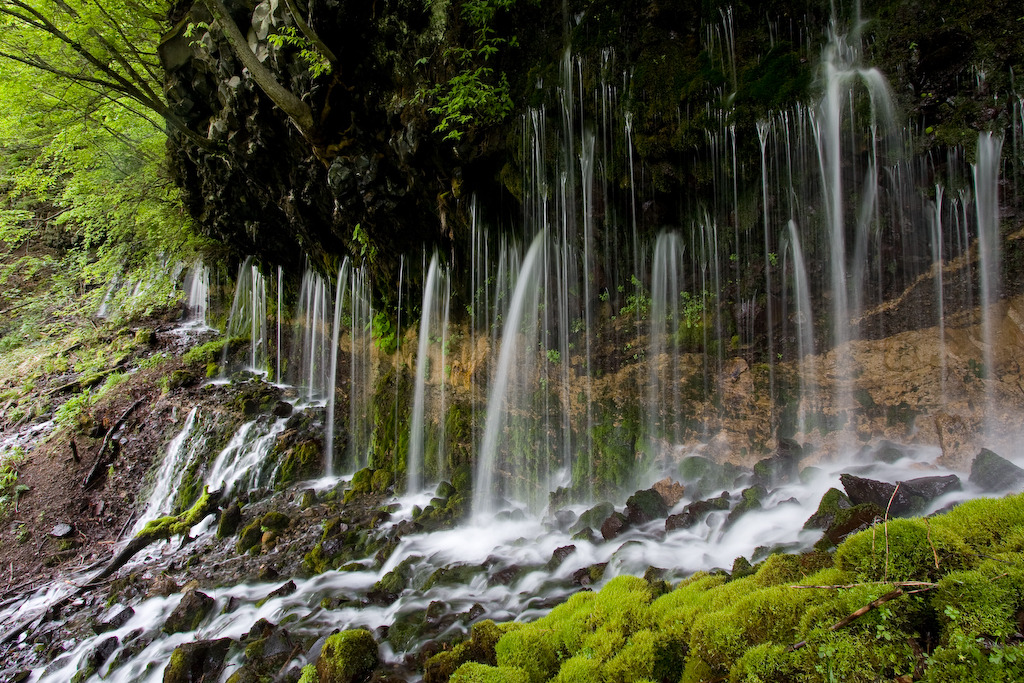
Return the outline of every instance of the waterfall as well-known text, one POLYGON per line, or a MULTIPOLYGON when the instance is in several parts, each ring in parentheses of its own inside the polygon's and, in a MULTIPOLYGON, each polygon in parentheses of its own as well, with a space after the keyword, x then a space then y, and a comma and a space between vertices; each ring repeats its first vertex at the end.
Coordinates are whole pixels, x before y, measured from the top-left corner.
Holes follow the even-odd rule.
POLYGON ((312 403, 324 401, 327 397, 328 380, 331 364, 331 341, 333 337, 333 323, 331 318, 334 307, 329 294, 326 281, 312 269, 306 269, 301 283, 294 321, 290 383, 299 388, 301 401, 312 403))
POLYGON ((327 398, 325 430, 325 476, 330 477, 336 476, 336 466, 334 460, 334 446, 336 389, 338 366, 338 357, 344 305, 347 297, 345 288, 349 279, 349 260, 345 258, 338 270, 334 302, 331 341, 329 353, 330 360, 327 378, 326 392, 327 398))
POLYGON ((498 468, 501 464, 507 473, 515 470, 519 483, 532 488, 532 484, 521 481, 538 482, 531 475, 539 468, 547 468, 543 453, 535 452, 529 434, 529 416, 521 415, 528 402, 527 390, 533 378, 537 334, 537 310, 541 288, 541 270, 547 237, 542 231, 534 239, 524 259, 505 318, 498 360, 490 386, 483 439, 477 454, 472 507, 474 518, 483 521, 496 510, 496 496, 512 493, 537 495, 535 491, 527 491, 521 486, 502 486, 498 478, 498 468))
POLYGON ((173 504, 187 467, 196 454, 197 448, 201 441, 193 441, 192 436, 196 426, 198 408, 193 408, 189 413, 181 430, 168 444, 163 458, 154 478, 154 484, 145 507, 132 529, 132 535, 137 534, 150 520, 173 513, 173 504))
POLYGON ((230 343, 233 339, 249 339, 248 365, 246 370, 259 374, 266 374, 269 362, 267 327, 266 280, 251 256, 240 265, 236 281, 235 290, 226 330, 227 341, 224 346, 222 361, 222 377, 227 377, 228 373, 227 361, 230 343))
POLYGON ((797 329, 797 356, 799 361, 800 394, 797 421, 797 431, 806 438, 808 426, 806 417, 808 407, 813 407, 817 404, 816 380, 816 367, 814 359, 813 313, 811 304, 807 273, 797 225, 791 219, 788 223, 789 251, 792 256, 793 286, 796 303, 794 315, 797 329))
POLYGON ((414 394, 407 466, 408 492, 417 492, 421 491, 424 485, 425 443, 426 439, 425 414, 427 400, 426 391, 427 373, 444 375, 443 358, 440 373, 432 372, 430 349, 433 337, 446 329, 446 321, 439 313, 440 307, 443 303, 441 294, 442 282, 445 278, 441 272, 438 256, 434 254, 431 259, 424 287, 418 340, 414 394))
MULTIPOLYGON (((1002 139, 982 132, 978 137, 977 160, 973 167, 976 202, 978 244, 978 264, 981 295, 982 330, 983 378, 996 378, 996 324, 999 317, 998 309, 1001 263, 998 181, 1002 139)), ((992 432, 993 420, 998 421, 995 411, 992 383, 986 381, 987 431, 992 432)))
MULTIPOLYGON (((679 416, 684 414, 683 403, 680 393, 684 379, 680 362, 680 339, 698 321, 684 318, 686 314, 680 305, 687 294, 683 277, 683 263, 684 247, 680 236, 673 232, 662 232, 658 236, 654 250, 651 285, 650 329, 648 359, 647 431, 651 454, 656 459, 669 459, 669 449, 680 443, 679 416)), ((688 296, 686 302, 694 300, 688 296)))
POLYGON ((190 327, 201 329, 208 329, 207 312, 209 305, 210 272, 208 267, 201 261, 197 260, 190 270, 186 278, 188 297, 183 317, 185 324, 190 327))

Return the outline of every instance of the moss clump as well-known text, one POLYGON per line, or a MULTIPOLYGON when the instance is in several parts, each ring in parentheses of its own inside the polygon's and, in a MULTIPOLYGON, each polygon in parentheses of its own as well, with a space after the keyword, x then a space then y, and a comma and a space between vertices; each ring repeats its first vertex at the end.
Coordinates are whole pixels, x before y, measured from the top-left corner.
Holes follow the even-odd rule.
POLYGON ((193 348, 184 354, 182 358, 185 363, 191 365, 216 363, 221 356, 225 340, 224 338, 220 338, 213 341, 208 342, 193 348))
POLYGON ((378 647, 371 633, 364 629, 351 629, 330 636, 325 643, 316 664, 316 669, 321 681, 332 681, 332 683, 354 683, 367 678, 378 664, 378 647))
POLYGON ((204 487, 203 493, 192 507, 178 515, 165 516, 148 522, 142 530, 136 535, 137 539, 157 540, 170 538, 173 536, 185 534, 208 515, 216 512, 221 493, 220 491, 211 493, 208 487, 204 487))
POLYGON ((637 577, 616 576, 599 593, 579 592, 533 624, 488 625, 488 635, 498 638, 493 661, 477 650, 476 637, 428 660, 423 679, 428 683, 453 680, 595 681, 677 680, 686 683, 718 679, 734 681, 848 681, 868 683, 904 678, 939 683, 968 680, 1009 681, 1024 678, 1024 647, 1017 644, 1018 616, 1024 608, 1024 494, 997 500, 975 500, 933 519, 898 519, 851 536, 838 547, 833 568, 826 554, 772 555, 743 579, 698 573, 669 592, 655 596, 649 583, 637 577), (836 624, 895 590, 887 581, 933 581, 923 593, 896 595, 836 629, 836 624), (794 588, 799 584, 842 588, 794 588))
POLYGON ((497 666, 495 646, 503 634, 513 628, 518 628, 519 624, 514 623, 499 625, 491 620, 485 620, 472 626, 470 639, 459 644, 450 650, 443 651, 428 659, 424 665, 424 683, 443 683, 449 680, 450 676, 466 662, 474 662, 491 666, 497 666))
POLYGON ((532 683, 527 671, 517 667, 495 667, 468 661, 457 669, 450 679, 451 683, 532 683))

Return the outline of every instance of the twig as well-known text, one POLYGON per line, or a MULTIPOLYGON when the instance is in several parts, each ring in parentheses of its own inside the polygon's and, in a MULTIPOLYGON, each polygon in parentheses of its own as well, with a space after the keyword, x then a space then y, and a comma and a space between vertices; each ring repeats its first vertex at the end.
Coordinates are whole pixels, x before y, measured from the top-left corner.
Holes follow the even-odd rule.
MULTIPOLYGON (((922 582, 902 582, 920 586, 915 590, 904 590, 903 585, 897 584, 895 589, 881 596, 835 623, 827 630, 834 632, 848 625, 857 619, 885 603, 903 595, 909 595, 934 589, 938 584, 922 582)), ((808 641, 804 640, 789 646, 786 651, 792 652, 807 646, 808 641)))
POLYGON ((930 526, 927 518, 924 518, 924 522, 926 527, 926 533, 928 542, 931 549, 933 553, 934 561, 936 570, 938 570, 940 564, 938 555, 935 547, 932 541, 930 534, 930 526))
POLYGON ((834 590, 847 589, 875 585, 893 585, 897 587, 914 587, 934 587, 938 585, 933 582, 915 581, 891 582, 875 581, 850 584, 832 585, 791 585, 790 588, 797 589, 817 589, 834 590))
POLYGON ((900 482, 897 482, 887 505, 883 527, 885 538, 885 565, 884 569, 883 580, 888 581, 889 558, 890 554, 887 522, 888 522, 889 511, 898 491, 900 487, 900 482))

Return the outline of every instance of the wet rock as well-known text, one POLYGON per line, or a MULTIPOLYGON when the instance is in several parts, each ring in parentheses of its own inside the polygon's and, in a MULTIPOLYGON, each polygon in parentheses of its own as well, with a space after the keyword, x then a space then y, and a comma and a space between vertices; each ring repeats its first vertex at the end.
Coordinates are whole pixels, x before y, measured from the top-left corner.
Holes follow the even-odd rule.
POLYGON ((666 507, 670 509, 674 507, 682 498, 685 492, 684 486, 668 477, 667 477, 655 483, 652 487, 661 497, 666 507))
POLYGON ((219 679, 228 651, 232 643, 231 638, 220 638, 222 639, 191 642, 180 645, 173 651, 164 672, 163 683, 212 683, 219 679))
POLYGON ((268 601, 276 598, 285 597, 294 593, 297 589, 296 584, 291 579, 289 581, 268 594, 263 598, 256 602, 256 606, 260 607, 268 601))
POLYGON ((798 479, 799 463, 802 456, 802 449, 795 441, 781 438, 778 451, 773 456, 758 461, 753 467, 753 483, 767 487, 771 487, 794 482, 798 479))
POLYGON ((491 574, 488 580, 489 585, 503 585, 507 586, 512 584, 520 578, 527 570, 527 569, 517 564, 512 564, 491 574))
POLYGON ((168 634, 182 633, 195 630, 215 603, 214 599, 196 590, 189 590, 183 596, 177 607, 172 612, 163 626, 162 630, 168 634))
POLYGON ((277 401, 272 410, 272 414, 276 417, 283 418, 287 418, 291 416, 293 409, 292 405, 285 401, 277 401))
POLYGON ((553 528, 563 531, 570 529, 574 525, 578 518, 571 510, 562 509, 555 512, 552 518, 552 524, 553 528))
POLYGON ((278 511, 270 511, 263 516, 260 521, 260 525, 264 530, 279 531, 285 530, 290 522, 290 518, 285 514, 278 511))
POLYGON ((850 534, 868 528, 877 520, 884 519, 884 510, 871 503, 865 503, 846 508, 840 508, 825 530, 823 536, 815 545, 815 550, 826 551, 842 542, 850 534))
POLYGON ((446 481, 442 481, 438 486, 435 493, 435 497, 446 500, 456 493, 456 490, 454 486, 446 481))
POLYGON ((969 482, 987 493, 992 493, 1006 491, 1016 491, 1024 487, 1024 470, 990 450, 983 448, 972 461, 969 478, 969 482))
POLYGON ((71 537, 74 533, 74 528, 71 524, 65 523, 58 523, 50 530, 50 536, 59 539, 63 539, 71 537))
POLYGON ((439 568, 432 573, 423 586, 422 590, 427 590, 436 585, 446 585, 448 586, 468 584, 474 576, 484 571, 483 567, 479 565, 456 563, 439 568))
POLYGON ((835 488, 830 488, 823 496, 815 513, 807 519, 803 527, 805 529, 827 529, 834 523, 836 516, 841 510, 850 509, 853 505, 847 495, 835 488))
POLYGON ((574 534, 586 528, 593 530, 599 529, 602 524, 614 511, 614 507, 611 503, 603 502, 593 507, 582 513, 576 523, 570 528, 570 532, 574 534))
POLYGON ((303 490, 300 501, 300 508, 304 510, 308 509, 317 503, 317 499, 315 490, 311 488, 303 490))
POLYGON ((666 516, 668 512, 668 507, 660 494, 654 488, 638 491, 627 499, 625 514, 630 525, 638 526, 666 516))
POLYGON ((325 642, 316 663, 316 669, 320 680, 335 683, 357 683, 370 675, 379 662, 378 647, 371 633, 363 629, 353 629, 332 635, 325 642))
POLYGON ((409 582, 413 575, 414 566, 423 559, 418 556, 411 556, 406 558, 374 584, 366 596, 373 604, 385 605, 393 603, 408 586, 409 582))
POLYGON ((567 545, 555 549, 552 554, 551 558, 547 564, 547 570, 553 570, 562 564, 566 558, 576 552, 576 545, 567 545))
POLYGON ((922 512, 931 501, 949 492, 959 490, 961 486, 959 478, 955 475, 928 477, 919 478, 898 483, 899 487, 895 484, 868 479, 845 473, 839 477, 851 503, 855 505, 872 504, 887 512, 890 517, 908 516, 922 512))
POLYGON ((858 454, 857 460, 870 463, 881 462, 892 464, 905 457, 906 453, 900 445, 888 440, 883 440, 874 446, 865 446, 858 454))
POLYGON ((573 534, 571 540, 587 542, 594 544, 598 542, 598 538, 594 532, 590 527, 585 527, 585 528, 573 534))
POLYGON ((221 515, 218 525, 216 534, 219 539, 227 538, 235 534, 241 522, 241 509, 237 502, 232 502, 224 511, 221 515))
POLYGON ((586 587, 598 582, 602 579, 608 563, 599 563, 578 570, 573 573, 572 580, 574 584, 586 587))
POLYGON ((731 526, 744 515, 750 511, 757 510, 762 508, 761 500, 767 496, 767 490, 762 486, 757 485, 744 489, 741 493, 741 498, 735 507, 730 511, 725 524, 726 529, 731 526))
POLYGON ((262 540, 262 533, 259 520, 253 520, 239 533, 239 539, 236 543, 235 547, 238 554, 243 554, 251 550, 259 548, 262 540))
POLYGON ((628 519, 622 514, 618 512, 613 512, 601 525, 600 530, 603 538, 607 541, 612 539, 619 535, 624 530, 628 527, 628 519))
POLYGON ((99 634, 119 628, 129 621, 135 614, 133 608, 125 605, 114 605, 96 618, 92 624, 92 628, 95 633, 99 634))
POLYGON ((730 506, 730 500, 727 492, 723 492, 721 496, 691 503, 684 507, 682 512, 668 517, 665 523, 665 531, 691 528, 697 524, 713 511, 728 510, 730 506))

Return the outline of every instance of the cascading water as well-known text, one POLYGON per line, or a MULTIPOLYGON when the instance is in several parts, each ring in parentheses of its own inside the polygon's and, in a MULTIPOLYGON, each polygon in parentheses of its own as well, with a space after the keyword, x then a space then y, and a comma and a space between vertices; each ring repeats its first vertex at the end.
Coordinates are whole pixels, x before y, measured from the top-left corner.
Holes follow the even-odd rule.
MULTIPOLYGON (((977 161, 973 166, 976 203, 978 246, 978 263, 981 299, 979 303, 982 315, 982 335, 983 374, 996 373, 996 326, 1001 264, 998 182, 1002 139, 983 132, 978 138, 977 161)), ((987 386, 986 391, 987 415, 989 420, 996 419, 993 391, 987 386)), ((987 431, 993 432, 993 424, 987 424, 987 431)))
POLYGON ((173 512, 173 504, 188 464, 196 455, 195 442, 192 438, 196 425, 198 408, 193 408, 189 413, 181 430, 167 445, 165 455, 155 475, 153 487, 145 507, 134 526, 132 531, 133 535, 142 530, 149 521, 173 512))
POLYGON ((208 329, 207 314, 209 306, 210 270, 202 261, 197 261, 190 270, 186 278, 186 286, 188 293, 183 319, 186 325, 193 328, 202 329, 208 329))
POLYGON ((222 360, 222 376, 227 376, 228 372, 227 362, 230 340, 240 338, 249 340, 248 364, 246 370, 259 374, 266 374, 269 366, 269 355, 267 329, 266 281, 252 257, 248 257, 240 266, 236 280, 235 291, 228 319, 226 333, 229 343, 225 344, 222 360))
POLYGON ((328 396, 328 386, 333 383, 330 378, 332 351, 331 343, 334 338, 332 314, 334 308, 326 281, 313 270, 307 269, 303 276, 294 321, 292 351, 294 358, 289 375, 289 382, 299 388, 301 401, 308 403, 325 401, 328 396))
MULTIPOLYGON (((447 278, 441 269, 440 262, 436 254, 431 257, 423 294, 416 361, 416 370, 407 466, 407 488, 410 493, 419 492, 423 488, 427 455, 426 448, 428 443, 441 444, 444 440, 443 428, 444 422, 444 384, 440 382, 440 394, 437 400, 440 418, 437 424, 428 431, 426 413, 428 400, 426 384, 428 373, 443 377, 445 365, 444 336, 447 330, 447 278), (438 353, 431 353, 431 346, 436 344, 441 341, 438 367, 438 353)), ((445 473, 442 461, 443 454, 436 445, 433 462, 435 476, 443 477, 445 473)))

